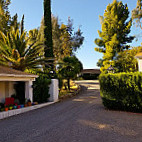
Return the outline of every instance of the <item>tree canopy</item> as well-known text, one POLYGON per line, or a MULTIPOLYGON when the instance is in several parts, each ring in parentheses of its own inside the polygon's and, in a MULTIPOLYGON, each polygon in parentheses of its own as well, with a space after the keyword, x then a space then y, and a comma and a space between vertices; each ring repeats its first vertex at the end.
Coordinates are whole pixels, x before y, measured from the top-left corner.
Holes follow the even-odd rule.
POLYGON ((10 22, 11 19, 10 14, 8 9, 9 3, 10 5, 10 0, 0 0, 0 22, 1 20, 0 25, 0 31, 4 32, 5 33, 9 30, 10 22))
POLYGON ((103 53, 103 63, 101 69, 102 72, 105 72, 107 68, 111 65, 114 67, 115 67, 115 60, 119 52, 120 52, 126 49, 129 49, 129 47, 128 43, 131 43, 134 38, 135 37, 129 36, 131 25, 132 27, 132 20, 128 20, 129 15, 129 11, 126 3, 125 5, 120 1, 114 0, 113 3, 109 4, 106 9, 104 15, 105 16, 100 16, 100 20, 102 25, 102 31, 98 31, 99 37, 101 38, 96 38, 95 40, 95 44, 99 46, 94 49, 97 51, 103 53))
POLYGON ((15 27, 11 27, 10 31, 6 34, 2 32, 0 32, 0 34, 2 38, 0 41, 0 64, 8 66, 10 66, 15 69, 23 71, 26 69, 38 68, 40 64, 45 64, 46 62, 45 58, 40 54, 43 49, 44 48, 43 43, 39 43, 35 42, 29 45, 28 43, 29 37, 27 37, 27 33, 24 29, 23 24, 24 26, 24 17, 23 17, 19 28, 16 30, 15 31, 15 27))
POLYGON ((142 0, 137 0, 137 2, 136 9, 135 7, 132 11, 132 20, 135 21, 135 22, 137 25, 138 26, 142 29, 142 24, 141 26, 142 22, 141 24, 142 14, 142 0))
MULTIPOLYGON (((53 53, 56 61, 58 62, 64 58, 65 57, 73 55, 80 47, 83 44, 84 38, 82 35, 83 33, 82 34, 80 27, 76 32, 73 27, 73 22, 69 17, 67 24, 59 24, 59 22, 58 17, 56 17, 52 15, 52 30, 53 48, 53 53)), ((44 22, 44 17, 41 22, 41 25, 39 29, 36 29, 30 30, 29 35, 32 38, 30 39, 34 39, 30 42, 33 42, 34 40, 39 41, 44 43, 45 39, 43 35, 44 35, 44 27, 45 29, 44 22)))
POLYGON ((70 79, 74 79, 77 75, 78 74, 80 73, 83 68, 83 66, 81 62, 74 56, 70 57, 65 57, 60 64, 59 69, 59 76, 60 74, 63 79, 67 79, 68 83, 68 88, 70 91, 70 79))

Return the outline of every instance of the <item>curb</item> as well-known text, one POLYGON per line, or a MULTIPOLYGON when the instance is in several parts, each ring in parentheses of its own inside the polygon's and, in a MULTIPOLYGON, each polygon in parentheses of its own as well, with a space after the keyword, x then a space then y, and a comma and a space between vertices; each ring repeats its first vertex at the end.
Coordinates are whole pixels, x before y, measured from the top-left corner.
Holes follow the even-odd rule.
POLYGON ((5 112, 0 112, 0 120, 6 118, 16 115, 30 111, 44 107, 55 103, 57 102, 49 102, 47 103, 40 104, 33 106, 31 106, 23 108, 13 110, 3 111, 5 112))

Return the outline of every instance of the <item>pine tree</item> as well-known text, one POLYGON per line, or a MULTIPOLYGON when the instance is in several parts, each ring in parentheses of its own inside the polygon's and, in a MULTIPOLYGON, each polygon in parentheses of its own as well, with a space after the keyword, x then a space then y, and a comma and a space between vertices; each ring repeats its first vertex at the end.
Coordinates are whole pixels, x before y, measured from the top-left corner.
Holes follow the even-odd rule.
POLYGON ((105 16, 100 16, 100 18, 102 26, 102 31, 98 31, 100 38, 95 39, 95 44, 96 44, 100 47, 95 48, 96 51, 103 53, 103 64, 101 68, 102 73, 103 72, 106 72, 106 70, 111 64, 114 68, 115 66, 115 60, 119 52, 129 48, 130 47, 126 44, 131 42, 135 38, 127 35, 130 33, 130 29, 132 24, 132 22, 130 19, 128 22, 129 13, 128 8, 126 4, 124 6, 122 2, 118 2, 117 0, 114 0, 113 3, 109 4, 106 9, 104 15, 105 16))

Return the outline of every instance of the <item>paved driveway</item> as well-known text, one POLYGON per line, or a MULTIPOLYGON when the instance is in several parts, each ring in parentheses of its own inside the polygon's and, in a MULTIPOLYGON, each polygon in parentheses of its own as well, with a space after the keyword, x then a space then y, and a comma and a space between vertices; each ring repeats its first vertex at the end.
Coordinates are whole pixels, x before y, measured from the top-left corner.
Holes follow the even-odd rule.
POLYGON ((0 142, 142 142, 142 114, 138 114, 125 112, 111 111, 105 110, 102 104, 101 105, 101 100, 99 94, 99 86, 97 81, 81 81, 77 82, 87 88, 82 91, 81 95, 71 99, 68 99, 62 102, 37 110, 16 116, 0 121, 0 142))

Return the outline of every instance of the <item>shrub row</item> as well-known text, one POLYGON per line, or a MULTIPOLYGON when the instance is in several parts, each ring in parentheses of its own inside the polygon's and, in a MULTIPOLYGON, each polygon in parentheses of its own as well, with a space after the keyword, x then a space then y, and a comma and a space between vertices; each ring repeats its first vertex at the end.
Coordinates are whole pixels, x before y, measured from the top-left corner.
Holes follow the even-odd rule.
POLYGON ((142 112, 142 73, 117 73, 115 74, 102 74, 99 76, 100 86, 100 91, 103 103, 106 108, 110 109, 114 109, 127 111, 138 112, 142 112))

